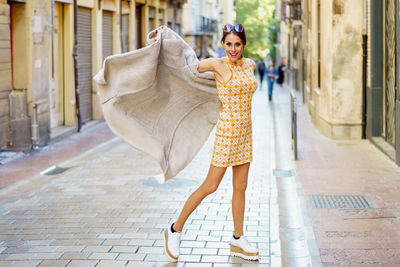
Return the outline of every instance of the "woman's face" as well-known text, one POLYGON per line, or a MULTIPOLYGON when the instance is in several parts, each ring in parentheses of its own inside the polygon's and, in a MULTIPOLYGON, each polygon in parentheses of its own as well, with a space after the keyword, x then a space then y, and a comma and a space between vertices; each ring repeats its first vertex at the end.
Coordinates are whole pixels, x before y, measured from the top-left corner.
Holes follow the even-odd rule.
POLYGON ((226 54, 231 61, 235 62, 241 58, 244 47, 244 45, 241 39, 236 35, 232 33, 229 33, 225 38, 225 40, 223 44, 226 54))
POLYGON ((269 61, 269 67, 273 67, 274 65, 273 61, 269 61))

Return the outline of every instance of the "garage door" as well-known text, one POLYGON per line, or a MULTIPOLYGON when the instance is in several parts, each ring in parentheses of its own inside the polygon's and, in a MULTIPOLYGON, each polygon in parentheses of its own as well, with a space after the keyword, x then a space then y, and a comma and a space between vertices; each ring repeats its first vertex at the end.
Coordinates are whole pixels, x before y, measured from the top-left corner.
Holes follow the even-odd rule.
POLYGON ((102 30, 103 36, 103 61, 107 56, 112 55, 112 42, 113 38, 112 33, 112 17, 113 13, 109 11, 103 11, 103 32, 102 30))
POLYGON ((127 14, 123 14, 122 17, 122 52, 124 53, 129 51, 129 15, 127 14))
POLYGON ((78 50, 77 48, 78 58, 77 60, 78 76, 79 107, 82 121, 82 124, 92 119, 92 71, 91 59, 92 55, 91 50, 91 9, 78 7, 78 11, 77 22, 78 23, 77 32, 78 50))

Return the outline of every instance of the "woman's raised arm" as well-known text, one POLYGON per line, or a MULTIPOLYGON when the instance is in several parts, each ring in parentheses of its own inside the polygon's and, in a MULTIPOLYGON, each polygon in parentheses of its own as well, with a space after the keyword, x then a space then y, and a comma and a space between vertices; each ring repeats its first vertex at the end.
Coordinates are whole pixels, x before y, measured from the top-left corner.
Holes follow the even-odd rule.
POLYGON ((216 67, 217 61, 218 59, 213 58, 209 58, 207 59, 201 60, 199 61, 198 70, 201 74, 203 72, 210 71, 215 72, 216 71, 216 67))

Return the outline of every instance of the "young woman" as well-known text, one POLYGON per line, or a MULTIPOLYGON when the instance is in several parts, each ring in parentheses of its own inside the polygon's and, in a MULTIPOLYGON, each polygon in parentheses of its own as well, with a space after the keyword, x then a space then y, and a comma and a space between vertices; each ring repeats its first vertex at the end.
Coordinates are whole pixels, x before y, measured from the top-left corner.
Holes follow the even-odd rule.
POLYGON ((174 262, 178 260, 181 232, 187 219, 205 197, 216 191, 228 166, 233 166, 233 186, 232 209, 234 225, 234 231, 231 241, 231 255, 240 257, 249 260, 258 260, 258 249, 249 244, 243 232, 243 225, 245 206, 245 192, 247 184, 249 168, 252 160, 252 138, 251 105, 252 96, 258 86, 254 75, 255 63, 250 59, 241 57, 246 43, 246 37, 244 27, 240 24, 232 25, 228 24, 223 27, 223 36, 221 41, 228 57, 222 58, 212 58, 199 61, 198 72, 212 71, 215 76, 219 99, 222 104, 217 125, 216 136, 211 163, 206 179, 197 190, 193 192, 187 200, 177 220, 164 231, 165 251, 169 259, 174 262))

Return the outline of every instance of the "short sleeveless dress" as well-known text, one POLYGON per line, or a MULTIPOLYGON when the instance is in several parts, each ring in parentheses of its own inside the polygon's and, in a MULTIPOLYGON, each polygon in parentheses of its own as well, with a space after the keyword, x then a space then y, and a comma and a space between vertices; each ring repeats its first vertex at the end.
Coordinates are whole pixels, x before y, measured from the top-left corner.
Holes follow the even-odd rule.
POLYGON ((226 83, 216 82, 218 93, 218 97, 222 105, 219 115, 211 164, 218 167, 226 167, 244 164, 252 161, 252 134, 251 105, 252 97, 257 87, 257 82, 254 74, 255 64, 253 60, 243 57, 235 63, 229 60, 226 56, 224 59, 227 63, 232 73, 230 80, 226 83))

